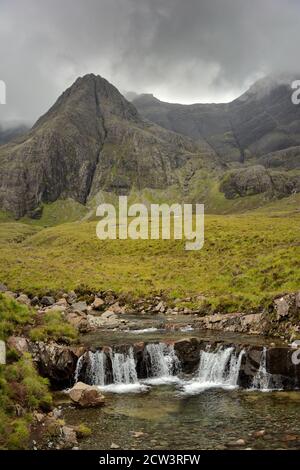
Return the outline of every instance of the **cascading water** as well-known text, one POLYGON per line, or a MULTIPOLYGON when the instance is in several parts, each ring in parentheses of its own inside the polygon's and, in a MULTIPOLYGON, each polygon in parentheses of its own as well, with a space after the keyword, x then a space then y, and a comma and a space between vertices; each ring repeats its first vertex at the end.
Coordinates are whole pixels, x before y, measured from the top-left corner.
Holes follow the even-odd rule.
POLYGON ((116 352, 110 351, 111 362, 112 364, 113 383, 118 384, 126 384, 137 383, 138 381, 134 356, 132 347, 127 354, 116 352))
POLYGON ((278 390, 282 389, 282 383, 281 376, 277 375, 273 375, 267 372, 267 349, 268 348, 264 347, 262 353, 259 368, 253 379, 252 389, 257 390, 265 391, 278 390))
POLYGON ((194 379, 185 384, 183 388, 184 393, 191 394, 195 394, 203 391, 209 388, 215 388, 232 389, 238 387, 238 382, 240 367, 244 353, 243 349, 237 356, 233 347, 228 347, 226 348, 222 347, 217 350, 212 352, 210 351, 201 351, 200 356, 200 362, 197 375, 194 379))
POLYGON ((180 361, 176 355, 174 348, 174 346, 170 344, 160 343, 156 344, 155 343, 151 344, 148 344, 145 349, 145 354, 148 356, 149 360, 150 367, 147 375, 151 378, 152 382, 158 379, 162 381, 165 379, 169 380, 172 378, 174 379, 181 369, 180 361))
MULTIPOLYGON (((122 392, 143 390, 148 388, 138 380, 136 361, 134 356, 134 352, 132 346, 125 352, 114 351, 111 347, 105 351, 88 352, 87 354, 80 357, 77 363, 74 379, 76 383, 83 373, 83 380, 90 384, 97 385, 110 391, 122 392), (83 370, 84 363, 86 364, 83 370)), ((180 370, 180 362, 175 353, 173 345, 169 345, 162 343, 156 344, 148 344, 145 348, 145 354, 147 361, 147 372, 148 378, 145 382, 158 383, 169 382, 175 379, 176 375, 180 370)))

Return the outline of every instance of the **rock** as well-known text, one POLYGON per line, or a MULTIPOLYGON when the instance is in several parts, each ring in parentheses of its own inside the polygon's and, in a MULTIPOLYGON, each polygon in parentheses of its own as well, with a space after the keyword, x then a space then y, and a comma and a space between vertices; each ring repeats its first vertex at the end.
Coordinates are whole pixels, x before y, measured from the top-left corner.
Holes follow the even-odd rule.
POLYGON ((55 299, 51 296, 43 296, 41 300, 41 304, 44 306, 50 306, 54 304, 55 303, 55 299))
POLYGON ((134 431, 133 433, 132 431, 132 436, 135 438, 139 438, 145 436, 145 433, 141 431, 134 431))
POLYGON ((73 291, 71 291, 64 295, 64 296, 69 304, 72 304, 76 302, 77 298, 77 296, 75 292, 73 291))
POLYGON ((86 302, 84 301, 80 301, 72 304, 72 309, 76 312, 82 313, 86 313, 87 311, 87 307, 88 307, 86 302))
POLYGON ((160 301, 153 310, 155 312, 157 312, 164 313, 165 309, 165 306, 163 301, 160 301))
POLYGON ((71 449, 78 446, 78 443, 76 433, 72 427, 68 426, 63 426, 61 431, 63 443, 62 444, 62 448, 65 449, 71 449))
POLYGON ((67 308, 68 307, 68 303, 66 299, 63 297, 61 298, 57 301, 55 305, 65 307, 67 308))
POLYGON ((7 341, 7 345, 9 349, 14 349, 20 357, 25 353, 28 352, 28 343, 26 339, 27 338, 22 337, 12 336, 10 337, 9 337, 7 341))
POLYGON ((297 309, 300 309, 300 291, 296 293, 295 298, 295 305, 297 309))
POLYGON ((74 387, 69 391, 69 395, 72 401, 77 405, 81 407, 90 407, 103 406, 105 398, 98 388, 96 386, 92 386, 82 383, 84 382, 79 382, 74 385, 74 387))
POLYGON ((253 432, 252 436, 255 438, 259 438, 264 436, 265 434, 265 430, 258 430, 260 431, 253 432))
POLYGON ((112 319, 116 320, 118 318, 116 314, 111 310, 109 310, 105 311, 101 316, 101 319, 112 319))
POLYGON ((17 294, 11 291, 5 291, 4 293, 6 297, 13 298, 11 299, 15 299, 19 296, 17 294))
POLYGON ((114 443, 112 443, 110 447, 112 449, 119 449, 120 447, 120 446, 114 443))
POLYGON ((121 307, 117 301, 116 303, 115 303, 109 307, 109 311, 111 311, 116 314, 124 314, 126 309, 125 306, 121 307))
POLYGON ((57 312, 61 313, 65 312, 66 308, 66 306, 54 304, 55 305, 49 306, 51 307, 46 307, 44 311, 46 313, 52 313, 57 312))
POLYGON ((6 292, 8 289, 6 285, 2 283, 0 283, 0 293, 6 292))
POLYGON ((284 297, 277 299, 276 298, 274 302, 276 314, 276 319, 279 320, 283 317, 286 317, 289 313, 289 305, 287 301, 284 297))
POLYGON ((58 408, 54 408, 52 412, 52 413, 54 417, 55 418, 57 419, 61 417, 62 414, 62 410, 58 408))
POLYGON ((31 300, 31 305, 33 306, 37 306, 39 303, 39 298, 36 296, 34 296, 31 300))
POLYGON ((29 298, 26 294, 21 294, 16 298, 18 299, 16 299, 18 303, 23 304, 29 306, 30 306, 31 302, 29 298))
POLYGON ((100 317, 99 317, 92 315, 87 315, 87 321, 88 327, 89 329, 106 328, 117 328, 122 324, 124 324, 124 319, 123 321, 119 320, 117 316, 112 312, 107 311, 100 317))
POLYGON ((34 412, 33 415, 37 422, 40 423, 44 421, 45 417, 45 415, 41 413, 37 412, 34 412))
POLYGON ((231 442, 230 442, 226 445, 229 447, 242 447, 246 445, 246 443, 244 439, 238 439, 238 440, 231 442))
POLYGON ((33 359, 36 364, 41 375, 50 379, 52 385, 59 388, 68 387, 73 379, 77 363, 78 357, 74 349, 69 347, 60 345, 53 343, 36 342, 34 343, 29 343, 29 351, 32 355, 33 359))
POLYGON ((0 364, 4 365, 5 363, 6 365, 6 345, 4 341, 2 340, 0 340, 0 364))
POLYGON ((69 323, 80 331, 83 332, 87 331, 88 327, 88 325, 87 316, 83 313, 76 312, 70 311, 72 312, 67 313, 65 318, 69 323))
POLYGON ((104 305, 104 301, 100 298, 99 297, 95 297, 95 299, 93 303, 91 305, 92 308, 96 310, 100 310, 103 306, 104 305))

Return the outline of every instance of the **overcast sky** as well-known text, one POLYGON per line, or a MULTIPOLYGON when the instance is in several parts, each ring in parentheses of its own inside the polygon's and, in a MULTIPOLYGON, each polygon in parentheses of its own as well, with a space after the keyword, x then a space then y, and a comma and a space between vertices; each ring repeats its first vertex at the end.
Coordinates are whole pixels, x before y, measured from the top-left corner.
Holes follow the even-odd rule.
POLYGON ((0 105, 0 122, 7 119, 17 119, 33 121, 53 104, 59 94, 79 76, 91 72, 102 75, 123 91, 150 92, 162 100, 185 103, 228 101, 236 97, 257 78, 269 73, 294 70, 299 60, 300 40, 300 0, 72 0, 0 0, 0 79, 7 83, 7 105, 0 105))

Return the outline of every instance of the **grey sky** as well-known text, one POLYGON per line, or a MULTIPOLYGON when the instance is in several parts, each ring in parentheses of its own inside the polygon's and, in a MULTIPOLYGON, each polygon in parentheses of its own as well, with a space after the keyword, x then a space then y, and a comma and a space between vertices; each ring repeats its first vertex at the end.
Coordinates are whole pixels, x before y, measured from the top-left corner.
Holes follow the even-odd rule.
POLYGON ((195 102, 228 101, 239 95, 257 78, 265 74, 293 70, 297 67, 300 42, 300 2, 295 0, 77 0, 0 0, 0 78, 7 83, 7 106, 0 105, 0 122, 9 119, 34 120, 52 104, 61 92, 80 75, 91 72, 98 73, 114 83, 121 91, 152 92, 162 100, 187 103, 195 102))

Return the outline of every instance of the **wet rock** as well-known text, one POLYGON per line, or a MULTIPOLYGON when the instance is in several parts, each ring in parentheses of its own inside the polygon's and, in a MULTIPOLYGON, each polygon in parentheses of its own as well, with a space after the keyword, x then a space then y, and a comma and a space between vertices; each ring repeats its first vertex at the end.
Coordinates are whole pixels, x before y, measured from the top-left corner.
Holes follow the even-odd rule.
POLYGON ((77 405, 81 407, 90 407, 103 406, 105 399, 103 395, 97 387, 85 384, 82 382, 77 382, 74 386, 69 392, 69 396, 73 402, 77 405))
POLYGON ((201 346, 199 341, 195 338, 190 338, 188 339, 184 339, 174 342, 174 349, 178 358, 181 362, 183 368, 185 372, 189 373, 194 371, 197 367, 199 363, 199 358, 200 350, 201 346))
POLYGON ((48 378, 53 386, 56 388, 61 388, 68 387, 72 383, 78 358, 74 347, 72 348, 54 343, 34 342, 36 343, 29 343, 29 349, 41 375, 48 378))
POLYGON ((22 337, 12 336, 8 338, 7 343, 8 348, 11 349, 15 350, 20 357, 25 353, 28 352, 28 343, 26 339, 27 338, 22 337))
POLYGON ((49 306, 53 305, 55 303, 55 299, 51 296, 43 296, 41 300, 41 304, 46 307, 49 306))

